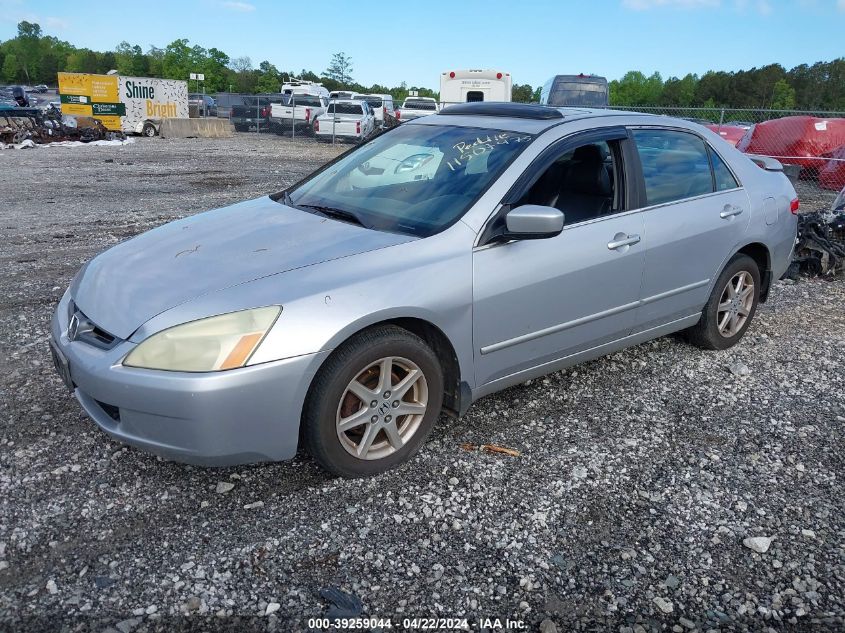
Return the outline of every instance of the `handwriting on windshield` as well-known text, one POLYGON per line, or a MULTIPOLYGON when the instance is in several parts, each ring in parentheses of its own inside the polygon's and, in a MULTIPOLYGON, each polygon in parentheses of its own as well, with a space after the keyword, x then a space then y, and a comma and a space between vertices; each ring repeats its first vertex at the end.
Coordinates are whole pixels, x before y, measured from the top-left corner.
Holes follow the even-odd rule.
POLYGON ((447 166, 453 171, 463 166, 475 157, 491 152, 498 146, 527 142, 531 140, 532 136, 503 132, 493 134, 489 134, 485 136, 477 136, 473 141, 461 141, 453 145, 453 149, 458 153, 447 162, 447 166))

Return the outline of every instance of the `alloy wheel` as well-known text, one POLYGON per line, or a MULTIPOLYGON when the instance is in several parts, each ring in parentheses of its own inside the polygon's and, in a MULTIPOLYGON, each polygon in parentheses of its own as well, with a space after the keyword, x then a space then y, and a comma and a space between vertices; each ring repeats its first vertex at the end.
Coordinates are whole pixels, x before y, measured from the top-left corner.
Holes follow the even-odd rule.
POLYGON ((427 408, 429 394, 427 381, 422 371, 414 362, 402 357, 384 357, 372 363, 350 381, 340 399, 336 414, 336 425, 337 435, 343 448, 356 458, 367 460, 383 459, 401 449, 419 429, 427 408))
POLYGON ((719 333, 726 338, 730 338, 736 335, 746 323, 753 307, 754 301, 754 279, 748 271, 738 271, 727 283, 720 298, 717 310, 717 324, 719 333))

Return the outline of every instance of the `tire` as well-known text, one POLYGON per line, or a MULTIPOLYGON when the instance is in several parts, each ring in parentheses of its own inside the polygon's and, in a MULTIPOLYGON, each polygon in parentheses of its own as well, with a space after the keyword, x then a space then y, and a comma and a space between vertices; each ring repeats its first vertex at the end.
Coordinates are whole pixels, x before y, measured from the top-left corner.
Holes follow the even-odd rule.
POLYGON ((145 123, 142 128, 142 135, 146 137, 152 137, 156 136, 157 132, 156 127, 151 123, 145 123))
POLYGON ((440 414, 443 398, 443 373, 437 357, 421 338, 397 326, 379 326, 356 335, 337 349, 327 360, 314 378, 303 409, 301 437, 304 447, 324 469, 336 475, 347 478, 369 476, 389 470, 408 460, 421 446, 440 414), (383 367, 391 367, 389 384, 383 381, 383 367), (348 429, 340 430, 338 426, 345 419, 348 429), (407 389, 397 399, 396 392, 400 389, 407 389), (415 411, 393 415, 394 411, 415 411), (352 389, 363 396, 354 396, 352 389))
MULTIPOLYGON (((725 350, 736 344, 742 337, 752 321, 759 303, 761 287, 761 276, 757 263, 749 256, 739 253, 730 260, 718 278, 702 313, 702 317, 697 324, 686 331, 687 340, 694 345, 703 349, 714 350, 725 350), (743 279, 747 285, 749 278, 753 286, 745 299, 740 298, 735 300, 731 295, 728 285, 734 288, 738 287, 738 280, 743 279)), ((743 285, 740 295, 745 296, 749 286, 743 285)))

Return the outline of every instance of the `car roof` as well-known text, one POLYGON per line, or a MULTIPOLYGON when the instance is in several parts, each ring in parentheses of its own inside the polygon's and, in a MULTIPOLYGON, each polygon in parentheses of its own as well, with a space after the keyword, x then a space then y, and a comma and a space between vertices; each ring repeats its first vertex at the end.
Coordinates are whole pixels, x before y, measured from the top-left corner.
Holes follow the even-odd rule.
POLYGON ((493 129, 538 134, 552 127, 585 119, 618 119, 618 125, 651 123, 668 127, 680 127, 693 130, 701 130, 701 126, 680 119, 659 115, 601 108, 552 107, 533 104, 478 102, 445 107, 439 113, 406 122, 405 125, 444 125, 493 129), (534 118, 527 113, 529 109, 538 110, 538 115, 534 118), (562 116, 550 115, 547 111, 557 111, 562 116), (460 113, 449 112, 449 108, 459 108, 460 113))

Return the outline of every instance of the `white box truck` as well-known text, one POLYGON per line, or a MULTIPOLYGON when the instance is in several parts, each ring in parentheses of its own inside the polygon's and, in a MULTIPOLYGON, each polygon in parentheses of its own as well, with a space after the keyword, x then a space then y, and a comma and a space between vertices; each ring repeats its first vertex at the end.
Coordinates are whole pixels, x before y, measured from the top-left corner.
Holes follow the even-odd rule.
POLYGON ((109 130, 154 136, 158 133, 162 118, 189 118, 187 81, 140 77, 128 77, 116 75, 100 75, 84 73, 57 73, 62 113, 66 115, 92 117, 101 121, 109 130))
POLYGON ((512 100, 512 78, 510 73, 497 70, 478 70, 471 69, 447 71, 441 73, 440 88, 440 102, 443 107, 453 103, 458 103, 488 101, 509 102, 512 100))

